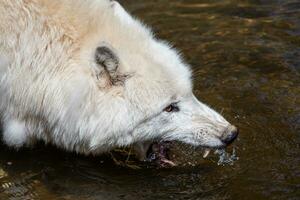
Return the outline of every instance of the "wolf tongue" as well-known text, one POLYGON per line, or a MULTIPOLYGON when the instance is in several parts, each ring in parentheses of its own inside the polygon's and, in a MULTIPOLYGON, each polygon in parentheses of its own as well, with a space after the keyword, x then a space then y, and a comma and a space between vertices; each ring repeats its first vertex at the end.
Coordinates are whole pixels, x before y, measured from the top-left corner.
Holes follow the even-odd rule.
POLYGON ((205 149, 203 156, 203 158, 206 158, 209 154, 211 150, 209 149, 205 149))

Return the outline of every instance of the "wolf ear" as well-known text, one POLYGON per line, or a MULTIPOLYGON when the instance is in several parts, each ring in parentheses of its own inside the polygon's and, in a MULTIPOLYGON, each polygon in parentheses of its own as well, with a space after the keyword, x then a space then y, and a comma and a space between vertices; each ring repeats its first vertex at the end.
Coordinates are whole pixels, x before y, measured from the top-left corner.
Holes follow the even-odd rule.
POLYGON ((98 64, 100 69, 100 73, 102 73, 104 69, 111 77, 113 77, 117 70, 119 65, 119 59, 110 47, 104 45, 102 46, 97 47, 95 55, 95 59, 97 64, 98 64))
POLYGON ((118 57, 113 48, 108 45, 108 44, 104 43, 103 44, 97 47, 96 50, 95 55, 95 59, 97 66, 97 68, 96 75, 100 85, 104 85, 104 87, 107 87, 108 85, 112 86, 123 85, 126 79, 130 77, 130 75, 128 74, 124 74, 120 72, 120 62, 118 57))

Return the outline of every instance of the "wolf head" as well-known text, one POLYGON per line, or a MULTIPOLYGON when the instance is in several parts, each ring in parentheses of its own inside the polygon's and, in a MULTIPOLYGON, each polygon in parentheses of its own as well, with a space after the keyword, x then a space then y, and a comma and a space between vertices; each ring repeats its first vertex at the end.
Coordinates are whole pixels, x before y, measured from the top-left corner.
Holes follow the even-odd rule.
MULTIPOLYGON (((128 142, 133 143, 140 143, 159 140, 172 141, 174 140, 193 145, 208 148, 221 148, 225 147, 233 141, 237 136, 238 132, 237 128, 229 123, 219 114, 208 106, 198 100, 194 95, 192 90, 191 71, 188 65, 183 62, 177 51, 173 49, 166 43, 155 38, 149 29, 144 26, 137 20, 131 17, 118 3, 113 1, 111 4, 113 10, 114 24, 110 24, 105 32, 110 34, 104 35, 102 32, 102 40, 107 42, 99 44, 97 48, 88 47, 91 49, 99 49, 95 52, 95 56, 98 63, 96 66, 98 75, 102 77, 98 84, 103 91, 116 93, 113 98, 119 98, 119 105, 124 108, 114 116, 111 125, 111 130, 119 125, 124 126, 125 137, 118 133, 113 134, 119 140, 120 144, 128 142), (121 111, 125 111, 123 117, 121 111)), ((107 106, 101 101, 101 106, 107 106)), ((118 109, 112 106, 111 110, 118 109)), ((95 145, 99 144, 95 141, 95 145)))

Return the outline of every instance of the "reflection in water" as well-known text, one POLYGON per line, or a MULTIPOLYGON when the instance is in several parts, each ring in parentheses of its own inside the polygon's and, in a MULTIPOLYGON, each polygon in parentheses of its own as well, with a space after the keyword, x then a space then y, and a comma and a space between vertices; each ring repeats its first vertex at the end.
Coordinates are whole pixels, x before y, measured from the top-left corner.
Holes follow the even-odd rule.
POLYGON ((118 167, 108 157, 85 157, 61 152, 57 149, 40 147, 30 150, 15 152, 2 147, 0 153, 0 199, 147 199, 299 199, 300 195, 300 58, 300 2, 296 0, 226 0, 222 1, 212 0, 179 0, 167 1, 123 0, 123 4, 133 13, 154 27, 154 31, 162 38, 170 41, 183 52, 187 61, 193 66, 196 95, 204 102, 209 104, 221 112, 231 121, 239 127, 241 132, 239 140, 236 144, 237 155, 240 159, 232 165, 218 166, 216 156, 203 161, 201 153, 185 146, 178 146, 174 151, 178 160, 182 163, 182 167, 167 169, 144 168, 135 170, 118 167), (183 166, 188 162, 196 167, 183 166))

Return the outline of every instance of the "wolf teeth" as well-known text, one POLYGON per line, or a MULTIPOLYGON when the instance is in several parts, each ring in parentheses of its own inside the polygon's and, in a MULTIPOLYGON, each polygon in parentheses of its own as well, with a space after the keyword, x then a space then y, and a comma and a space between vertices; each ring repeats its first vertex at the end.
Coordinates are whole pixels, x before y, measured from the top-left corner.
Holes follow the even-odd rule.
POLYGON ((209 149, 205 149, 203 156, 203 158, 206 158, 209 154, 211 150, 209 149))

